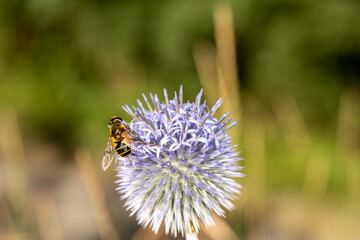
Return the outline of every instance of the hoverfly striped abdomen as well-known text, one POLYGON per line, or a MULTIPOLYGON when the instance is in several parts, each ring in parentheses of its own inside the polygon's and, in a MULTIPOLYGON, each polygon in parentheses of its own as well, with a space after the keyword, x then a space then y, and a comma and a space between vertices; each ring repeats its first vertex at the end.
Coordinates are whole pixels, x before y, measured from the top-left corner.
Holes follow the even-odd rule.
POLYGON ((115 150, 118 154, 119 155, 122 157, 126 157, 131 154, 131 149, 128 145, 127 146, 123 140, 118 140, 113 143, 114 145, 115 150))

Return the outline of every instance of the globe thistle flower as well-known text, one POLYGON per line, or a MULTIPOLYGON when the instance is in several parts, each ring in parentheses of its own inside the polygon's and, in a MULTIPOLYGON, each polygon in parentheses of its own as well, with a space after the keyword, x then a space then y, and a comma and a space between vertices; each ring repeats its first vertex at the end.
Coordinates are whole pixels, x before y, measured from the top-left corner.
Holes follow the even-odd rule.
POLYGON ((237 123, 226 120, 230 113, 224 114, 219 120, 213 116, 223 102, 220 98, 210 110, 206 105, 206 100, 201 104, 202 89, 193 102, 183 102, 183 94, 181 85, 178 97, 176 91, 173 99, 169 100, 166 89, 164 89, 165 102, 161 102, 156 94, 150 94, 151 103, 143 93, 143 97, 148 109, 138 100, 139 107, 124 105, 124 109, 133 119, 129 124, 141 141, 133 143, 133 150, 130 156, 132 164, 128 164, 128 158, 118 158, 117 174, 119 187, 117 189, 121 194, 121 198, 126 200, 125 206, 132 214, 136 214, 138 223, 144 226, 149 225, 156 234, 164 221, 166 234, 170 233, 175 236, 199 231, 199 220, 206 226, 214 225, 212 212, 224 217, 224 208, 232 210, 233 206, 230 200, 235 199, 241 186, 233 178, 244 176, 238 171, 243 168, 238 165, 238 160, 241 160, 236 149, 231 143, 231 138, 226 132, 237 123), (149 144, 140 143, 142 141, 149 144))

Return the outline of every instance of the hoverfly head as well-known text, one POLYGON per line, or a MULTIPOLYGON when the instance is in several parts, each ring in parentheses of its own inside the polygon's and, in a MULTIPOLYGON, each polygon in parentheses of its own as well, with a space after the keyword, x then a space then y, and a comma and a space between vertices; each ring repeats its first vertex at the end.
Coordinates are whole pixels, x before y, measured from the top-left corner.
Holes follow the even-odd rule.
POLYGON ((113 123, 122 123, 123 121, 123 119, 117 116, 115 116, 111 118, 109 122, 109 126, 110 125, 113 123))

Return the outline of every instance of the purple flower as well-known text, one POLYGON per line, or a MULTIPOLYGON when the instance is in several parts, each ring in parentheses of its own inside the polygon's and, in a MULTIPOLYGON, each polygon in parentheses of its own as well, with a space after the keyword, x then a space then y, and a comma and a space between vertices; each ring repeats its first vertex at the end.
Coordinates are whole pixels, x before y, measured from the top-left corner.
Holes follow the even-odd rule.
POLYGON ((136 214, 138 223, 144 226, 149 225, 156 234, 162 222, 165 223, 166 232, 175 235, 199 230, 199 220, 206 226, 214 225, 212 212, 224 217, 224 208, 229 209, 233 208, 231 201, 239 192, 240 185, 233 179, 244 175, 238 171, 243 168, 238 165, 238 152, 231 142, 231 137, 225 132, 236 124, 236 121, 229 124, 231 119, 225 120, 230 113, 224 114, 219 120, 213 116, 223 102, 220 98, 210 110, 206 105, 206 100, 201 104, 202 89, 197 96, 195 102, 183 102, 183 94, 181 85, 178 98, 176 91, 173 99, 169 101, 166 89, 164 89, 165 102, 161 102, 156 94, 150 94, 151 103, 143 93, 143 97, 148 109, 138 100, 139 107, 123 106, 124 110, 134 119, 129 124, 141 141, 137 142, 133 141, 133 150, 130 156, 133 167, 128 163, 128 159, 118 157, 117 176, 118 190, 126 201, 125 207, 131 211, 131 215, 136 214))

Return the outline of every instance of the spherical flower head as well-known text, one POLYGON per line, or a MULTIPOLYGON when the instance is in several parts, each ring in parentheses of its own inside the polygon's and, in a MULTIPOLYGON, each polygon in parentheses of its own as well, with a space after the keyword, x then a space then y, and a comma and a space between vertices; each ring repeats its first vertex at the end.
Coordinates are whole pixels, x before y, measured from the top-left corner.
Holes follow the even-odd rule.
POLYGON ((206 226, 214 225, 212 212, 224 217, 224 208, 232 210, 233 206, 230 200, 234 199, 239 192, 240 185, 233 178, 244 176, 238 171, 242 168, 238 164, 238 153, 231 143, 231 137, 225 132, 237 123, 230 123, 232 119, 224 120, 229 116, 229 112, 218 119, 213 116, 222 103, 221 98, 210 110, 206 105, 206 101, 201 103, 202 89, 193 103, 183 102, 181 86, 178 99, 176 91, 174 99, 169 100, 164 88, 165 102, 160 102, 157 96, 150 94, 152 105, 143 93, 145 102, 149 109, 145 109, 142 102, 138 100, 139 107, 133 106, 133 110, 126 105, 124 109, 133 119, 129 124, 140 141, 132 141, 133 152, 130 156, 132 165, 127 158, 118 158, 117 176, 119 185, 118 190, 126 201, 125 206, 131 211, 131 215, 136 214, 138 223, 144 226, 150 225, 156 234, 162 222, 164 222, 166 232, 175 235, 199 230, 199 220, 206 226))

